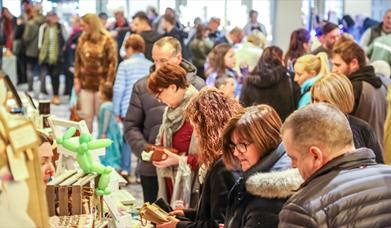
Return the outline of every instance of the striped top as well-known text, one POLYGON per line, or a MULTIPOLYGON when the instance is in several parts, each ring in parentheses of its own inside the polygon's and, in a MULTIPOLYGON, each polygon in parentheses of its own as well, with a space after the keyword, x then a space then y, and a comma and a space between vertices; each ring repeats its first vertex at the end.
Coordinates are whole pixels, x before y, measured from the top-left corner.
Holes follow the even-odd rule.
POLYGON ((149 74, 149 70, 153 63, 145 58, 144 54, 140 53, 136 53, 129 58, 120 63, 118 68, 113 90, 113 109, 115 114, 121 117, 125 117, 128 107, 134 83, 139 79, 149 74))

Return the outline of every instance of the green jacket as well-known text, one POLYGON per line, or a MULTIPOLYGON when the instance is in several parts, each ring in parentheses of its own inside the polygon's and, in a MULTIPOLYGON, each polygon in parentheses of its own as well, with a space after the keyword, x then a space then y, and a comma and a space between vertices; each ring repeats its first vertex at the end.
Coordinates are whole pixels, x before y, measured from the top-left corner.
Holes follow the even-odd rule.
POLYGON ((370 63, 377 60, 381 60, 386 61, 390 66, 391 64, 391 34, 387 34, 389 35, 381 36, 379 37, 374 40, 368 48, 367 50, 367 54, 370 59, 370 63))

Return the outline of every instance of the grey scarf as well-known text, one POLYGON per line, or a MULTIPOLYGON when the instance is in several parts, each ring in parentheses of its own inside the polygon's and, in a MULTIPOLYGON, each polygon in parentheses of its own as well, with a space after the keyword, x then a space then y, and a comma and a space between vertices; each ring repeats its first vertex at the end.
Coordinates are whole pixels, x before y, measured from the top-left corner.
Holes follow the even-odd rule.
POLYGON ((179 130, 183 126, 185 119, 183 113, 185 108, 194 94, 198 92, 191 84, 185 91, 184 97, 180 105, 176 108, 166 107, 163 117, 162 123, 160 127, 159 132, 156 139, 156 146, 161 144, 166 147, 172 147, 172 140, 173 134, 179 130))

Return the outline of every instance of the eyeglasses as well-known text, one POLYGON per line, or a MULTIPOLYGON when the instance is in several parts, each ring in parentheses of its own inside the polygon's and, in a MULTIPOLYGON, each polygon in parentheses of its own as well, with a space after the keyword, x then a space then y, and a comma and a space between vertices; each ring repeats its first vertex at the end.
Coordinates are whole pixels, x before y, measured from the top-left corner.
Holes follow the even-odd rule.
POLYGON ((230 145, 229 143, 229 147, 232 152, 234 152, 235 148, 241 153, 243 154, 247 152, 247 146, 251 145, 253 143, 241 143, 235 144, 231 143, 230 145))

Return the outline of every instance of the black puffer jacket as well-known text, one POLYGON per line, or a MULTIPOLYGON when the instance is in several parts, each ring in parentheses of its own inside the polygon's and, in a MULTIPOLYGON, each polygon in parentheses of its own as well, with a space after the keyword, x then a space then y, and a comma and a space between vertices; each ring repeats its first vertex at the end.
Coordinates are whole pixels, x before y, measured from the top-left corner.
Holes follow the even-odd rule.
POLYGON ((384 159, 383 152, 378 141, 377 137, 374 132, 372 128, 370 127, 368 123, 360 119, 350 115, 346 115, 349 122, 353 135, 354 144, 356 148, 366 147, 367 148, 371 149, 374 153, 376 157, 376 162, 382 164, 384 164, 384 159))
POLYGON ((219 158, 207 172, 205 177, 205 181, 202 185, 202 189, 200 199, 197 206, 196 210, 193 209, 185 210, 185 216, 191 220, 191 222, 183 221, 179 222, 176 226, 178 228, 218 228, 219 224, 223 224, 226 217, 225 214, 225 210, 227 205, 227 201, 228 193, 235 183, 235 178, 232 172, 229 171, 225 166, 222 158, 219 158))
POLYGON ((381 227, 391 227, 391 167, 384 165, 376 164, 375 160, 375 156, 371 150, 362 148, 345 154, 334 159, 318 170, 301 186, 300 190, 287 201, 279 215, 280 221, 279 227, 305 227, 309 228, 330 227, 368 227, 372 228, 381 227))
POLYGON ((387 111, 387 99, 386 101, 387 90, 383 83, 381 79, 375 75, 373 66, 363 66, 358 71, 354 72, 348 76, 352 84, 354 92, 355 101, 353 110, 351 114, 367 122, 372 128, 375 132, 381 146, 383 149, 384 125, 386 117, 387 111))
POLYGON ((292 76, 282 65, 277 67, 269 68, 264 67, 256 74, 249 75, 246 79, 242 88, 240 98, 240 103, 245 107, 260 104, 267 104, 273 107, 277 112, 282 120, 284 121, 286 117, 296 109, 298 101, 300 97, 300 87, 293 80, 292 76))
POLYGON ((242 175, 230 192, 228 202, 225 225, 224 227, 229 228, 244 227, 248 228, 253 227, 278 227, 278 215, 284 203, 294 192, 300 185, 303 181, 297 169, 291 169, 291 161, 281 146, 262 159, 255 165, 242 175))
MULTIPOLYGON (((127 113, 124 122, 124 136, 132 151, 141 161, 139 165, 139 171, 142 176, 156 176, 156 168, 149 162, 145 162, 141 160, 141 154, 147 144, 154 144, 162 121, 162 117, 166 106, 155 99, 153 95, 148 92, 147 87, 147 83, 148 75, 138 80, 134 85, 127 113)), ((183 68, 188 72, 187 77, 188 81, 198 90, 205 86, 205 82, 201 78, 196 75, 196 68, 190 63, 183 59, 181 66, 183 68)), ((152 73, 155 69, 154 64, 151 68, 152 73)))

